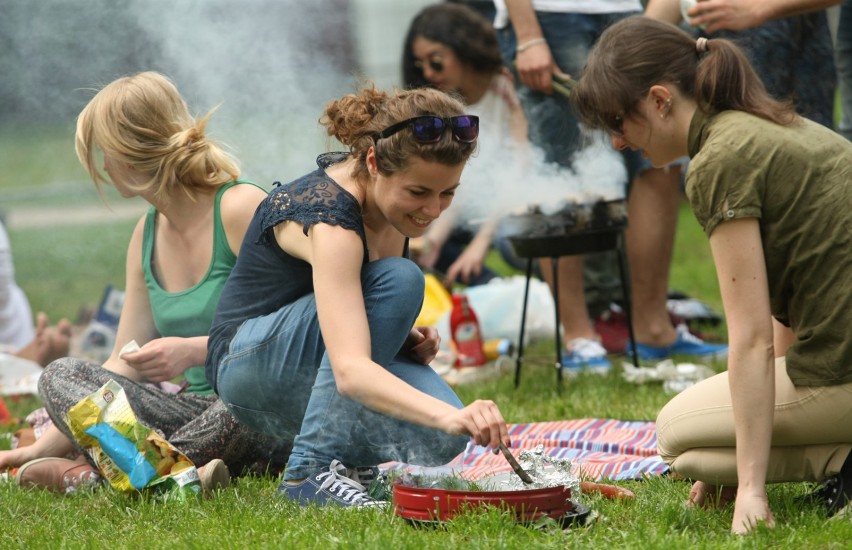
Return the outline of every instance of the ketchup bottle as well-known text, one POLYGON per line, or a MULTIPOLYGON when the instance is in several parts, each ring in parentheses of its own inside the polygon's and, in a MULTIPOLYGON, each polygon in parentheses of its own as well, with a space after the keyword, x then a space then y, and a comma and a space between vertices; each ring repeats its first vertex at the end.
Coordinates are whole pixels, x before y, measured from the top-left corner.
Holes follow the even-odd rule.
POLYGON ((450 319, 451 338, 455 344, 458 356, 455 363, 456 367, 484 366, 486 362, 478 320, 468 301, 467 296, 463 294, 452 294, 453 306, 450 319))

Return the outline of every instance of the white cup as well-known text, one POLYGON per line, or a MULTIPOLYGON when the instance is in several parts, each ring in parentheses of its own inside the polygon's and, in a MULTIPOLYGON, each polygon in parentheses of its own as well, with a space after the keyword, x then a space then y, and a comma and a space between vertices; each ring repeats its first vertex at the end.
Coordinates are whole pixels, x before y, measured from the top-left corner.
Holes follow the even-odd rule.
MULTIPOLYGON (((680 0, 680 8, 683 19, 688 25, 690 18, 687 13, 691 8, 697 4, 698 0, 680 0)), ((703 25, 698 25, 698 27, 703 29, 707 26, 703 25)))

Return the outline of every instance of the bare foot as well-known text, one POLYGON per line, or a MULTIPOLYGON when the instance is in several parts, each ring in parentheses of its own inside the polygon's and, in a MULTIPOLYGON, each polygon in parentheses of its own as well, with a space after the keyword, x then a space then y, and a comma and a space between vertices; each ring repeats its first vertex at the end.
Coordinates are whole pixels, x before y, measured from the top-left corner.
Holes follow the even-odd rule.
POLYGON ((50 326, 48 316, 43 312, 39 312, 37 316, 35 338, 25 347, 19 351, 16 355, 23 358, 28 359, 44 366, 57 359, 67 356, 70 348, 71 332, 71 323, 66 319, 62 319, 54 326, 50 326))
POLYGON ((686 504, 689 507, 695 507, 707 509, 713 508, 722 509, 736 498, 737 488, 730 486, 717 486, 700 481, 696 481, 693 485, 690 491, 689 498, 686 504))
POLYGON ((0 471, 18 467, 38 457, 33 455, 30 451, 29 446, 10 450, 0 451, 0 471))

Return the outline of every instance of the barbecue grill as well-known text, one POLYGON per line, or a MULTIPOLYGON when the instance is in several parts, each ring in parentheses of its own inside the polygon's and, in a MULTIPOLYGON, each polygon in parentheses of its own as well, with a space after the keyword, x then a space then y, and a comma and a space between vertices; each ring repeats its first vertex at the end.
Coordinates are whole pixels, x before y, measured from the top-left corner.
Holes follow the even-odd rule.
MULTIPOLYGON (((519 386, 521 369, 523 361, 526 312, 534 258, 551 257, 553 280, 558 281, 558 257, 613 250, 617 251, 620 279, 624 297, 624 309, 629 329, 630 341, 635 341, 633 332, 631 298, 624 242, 624 231, 627 226, 627 205, 625 199, 601 200, 586 204, 568 203, 553 214, 544 214, 539 207, 532 206, 528 212, 508 217, 505 222, 508 239, 516 255, 527 259, 526 278, 518 351, 516 358, 515 387, 519 386)), ((559 389, 562 383, 562 340, 560 332, 558 285, 554 285, 555 316, 556 320, 555 340, 557 380, 559 389)), ((638 367, 639 363, 635 346, 631 346, 633 364, 638 367)))

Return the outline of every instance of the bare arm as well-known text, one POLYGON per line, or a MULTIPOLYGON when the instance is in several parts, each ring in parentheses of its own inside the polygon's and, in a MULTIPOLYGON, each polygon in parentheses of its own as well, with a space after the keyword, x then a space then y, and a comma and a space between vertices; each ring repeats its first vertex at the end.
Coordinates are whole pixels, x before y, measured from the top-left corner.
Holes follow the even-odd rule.
POLYGON ((509 441, 505 423, 496 406, 491 401, 478 401, 461 410, 416 389, 390 373, 371 359, 371 336, 364 304, 360 273, 363 259, 362 245, 359 237, 353 232, 339 227, 320 224, 313 226, 309 232, 309 243, 293 246, 294 239, 287 239, 288 231, 301 229, 290 222, 276 226, 276 237, 280 245, 291 253, 299 254, 313 266, 315 292, 320 326, 340 393, 380 413, 453 434, 470 434, 478 444, 486 445, 509 441))
MULTIPOLYGON (((701 0, 686 13, 691 25, 704 27, 708 33, 712 33, 721 30, 741 30, 755 27, 771 20, 798 15, 827 8, 833 5, 839 4, 841 0, 701 0)), ((679 0, 650 0, 645 12, 646 15, 677 24, 682 20, 679 4, 679 0)))
POLYGON ((481 273, 484 262, 491 245, 498 223, 497 218, 492 218, 483 223, 471 242, 467 245, 462 253, 453 263, 447 271, 446 277, 447 281, 451 283, 459 279, 464 283, 468 284, 471 278, 477 276, 481 273))
POLYGON ((220 213, 224 229, 230 246, 234 254, 238 256, 242 242, 248 227, 258 206, 266 198, 267 193, 254 185, 246 184, 241 184, 233 186, 223 193, 220 203, 220 213))
POLYGON ((553 90, 551 76, 553 72, 562 72, 556 65, 549 47, 545 41, 532 43, 543 38, 543 33, 532 5, 531 0, 507 0, 506 4, 511 22, 516 35, 518 48, 523 50, 516 52, 516 69, 523 84, 530 88, 550 94, 553 90))
POLYGON ((738 487, 732 530, 738 533, 746 532, 759 521, 772 522, 765 486, 772 435, 775 397, 773 335, 769 306, 768 285, 762 243, 757 219, 749 218, 722 223, 711 234, 710 243, 717 271, 728 327, 730 349, 728 363, 729 381, 735 422, 738 487))
POLYGON ((128 247, 126 259, 126 271, 125 298, 118 326, 114 348, 110 356, 104 364, 103 368, 137 381, 146 381, 145 377, 136 369, 130 366, 124 359, 119 357, 119 352, 123 346, 134 339, 141 346, 159 336, 154 325, 147 288, 145 284, 142 266, 142 245, 145 217, 144 215, 136 225, 128 247))
POLYGON ((74 450, 71 442, 54 424, 50 424, 42 435, 32 444, 10 450, 0 451, 0 472, 12 468, 20 466, 34 459, 48 457, 62 457, 74 450))
POLYGON ((680 7, 680 0, 648 0, 644 13, 646 16, 676 25, 682 21, 682 17, 680 7))

